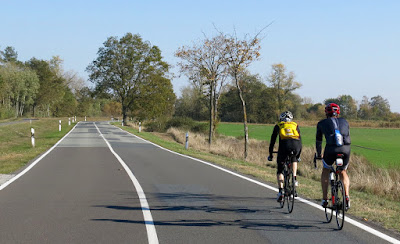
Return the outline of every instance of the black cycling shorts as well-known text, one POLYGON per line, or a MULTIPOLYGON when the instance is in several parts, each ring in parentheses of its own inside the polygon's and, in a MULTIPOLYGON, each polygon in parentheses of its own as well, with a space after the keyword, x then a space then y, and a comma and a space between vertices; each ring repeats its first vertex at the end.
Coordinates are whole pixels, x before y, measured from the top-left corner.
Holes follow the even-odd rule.
POLYGON ((344 145, 340 147, 327 145, 325 148, 323 156, 324 163, 328 165, 326 166, 331 166, 335 161, 337 157, 337 154, 343 154, 343 166, 342 166, 337 169, 342 170, 346 170, 348 166, 350 157, 350 145, 344 145))
POLYGON ((282 140, 279 146, 277 158, 277 174, 279 174, 283 173, 283 166, 287 157, 290 153, 292 151, 294 152, 293 156, 290 158, 291 162, 297 162, 300 157, 302 146, 301 141, 299 140, 282 140))

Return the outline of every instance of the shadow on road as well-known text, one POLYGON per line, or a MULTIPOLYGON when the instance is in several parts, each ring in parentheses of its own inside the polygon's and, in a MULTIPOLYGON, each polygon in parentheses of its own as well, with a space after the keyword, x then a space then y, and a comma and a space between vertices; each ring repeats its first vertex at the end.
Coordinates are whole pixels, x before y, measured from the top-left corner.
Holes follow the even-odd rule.
MULTIPOLYGON (((217 196, 210 194, 171 193, 165 194, 154 194, 158 200, 166 203, 166 205, 152 206, 151 209, 153 216, 160 212, 164 218, 167 216, 173 217, 165 220, 157 219, 154 220, 154 226, 161 226, 208 227, 229 226, 247 229, 267 231, 284 231, 313 232, 330 231, 335 230, 334 226, 325 223, 317 217, 314 218, 306 214, 300 214, 300 216, 294 216, 294 214, 288 214, 285 208, 281 209, 273 198, 247 197, 217 196), (251 206, 245 203, 252 203, 251 206), (183 216, 187 218, 178 218, 183 216), (191 215, 190 219, 186 217, 191 215), (182 214, 175 213, 182 212, 182 214)), ((142 211, 141 206, 135 207, 111 205, 97 205, 93 207, 105 208, 124 211, 142 211)), ((143 224, 144 220, 109 219, 107 218, 91 219, 94 221, 107 221, 134 224, 143 224)))

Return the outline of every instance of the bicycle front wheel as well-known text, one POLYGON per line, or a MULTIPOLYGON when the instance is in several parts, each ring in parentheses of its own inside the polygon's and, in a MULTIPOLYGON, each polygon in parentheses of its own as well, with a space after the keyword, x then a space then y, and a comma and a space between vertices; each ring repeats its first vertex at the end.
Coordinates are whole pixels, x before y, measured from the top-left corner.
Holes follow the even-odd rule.
POLYGON ((345 199, 345 195, 343 183, 340 181, 337 182, 337 186, 336 209, 336 220, 339 231, 340 230, 343 228, 345 216, 345 206, 346 208, 345 199))
POLYGON ((287 182, 286 189, 287 193, 285 194, 287 203, 288 211, 290 213, 293 211, 295 195, 295 187, 293 173, 291 170, 287 175, 287 182))

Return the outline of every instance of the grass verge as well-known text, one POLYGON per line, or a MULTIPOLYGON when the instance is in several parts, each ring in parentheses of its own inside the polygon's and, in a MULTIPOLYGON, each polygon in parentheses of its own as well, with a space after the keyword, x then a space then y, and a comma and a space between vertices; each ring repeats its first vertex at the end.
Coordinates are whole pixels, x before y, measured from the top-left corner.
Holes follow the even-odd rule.
MULTIPOLYGON (((219 155, 212 154, 203 150, 195 150, 191 148, 186 150, 183 143, 176 142, 173 136, 167 134, 143 132, 139 133, 137 129, 128 127, 123 127, 123 129, 163 147, 179 153, 201 159, 232 170, 242 174, 251 176, 261 181, 276 185, 276 169, 274 164, 254 163, 219 155)), ((351 190, 352 208, 347 212, 351 217, 367 224, 377 225, 393 232, 398 236, 400 233, 400 202, 394 200, 389 197, 384 197, 361 191, 351 190)), ((304 198, 319 204, 321 199, 321 191, 319 175, 320 168, 316 174, 315 172, 311 174, 304 171, 309 171, 314 170, 311 160, 306 159, 299 164, 299 170, 303 169, 303 173, 298 176, 300 184, 298 191, 300 196, 304 198)), ((115 125, 120 127, 119 123, 115 125)))
POLYGON ((0 126, 0 174, 9 174, 14 173, 22 168, 30 161, 50 148, 59 140, 71 129, 72 129, 74 124, 68 125, 68 119, 62 119, 62 130, 59 132, 59 119, 42 118, 38 120, 26 121, 20 121, 22 123, 0 126), (31 142, 31 136, 30 134, 31 128, 35 128, 35 147, 32 147, 31 142))

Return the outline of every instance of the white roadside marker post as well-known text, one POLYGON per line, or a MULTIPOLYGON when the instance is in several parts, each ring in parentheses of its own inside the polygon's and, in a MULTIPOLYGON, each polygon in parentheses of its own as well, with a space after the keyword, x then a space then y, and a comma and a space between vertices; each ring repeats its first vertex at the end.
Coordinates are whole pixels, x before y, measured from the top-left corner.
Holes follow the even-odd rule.
POLYGON ((71 118, 68 118, 68 124, 70 127, 71 123, 71 118))
POLYGON ((189 132, 187 132, 186 135, 185 149, 187 150, 189 145, 189 132))
POLYGON ((59 120, 59 131, 61 131, 61 120, 59 120))
POLYGON ((35 141, 34 132, 35 134, 34 128, 31 128, 31 139, 32 147, 35 147, 35 141))
POLYGON ((139 122, 139 134, 141 131, 141 122, 139 122))
POLYGON ((86 119, 86 115, 85 118, 85 123, 87 120, 86 119))

